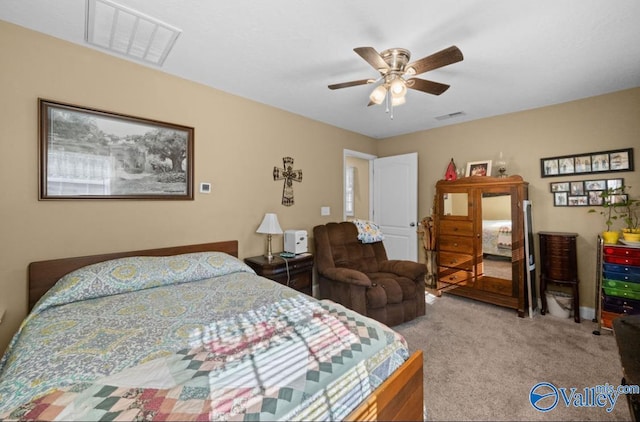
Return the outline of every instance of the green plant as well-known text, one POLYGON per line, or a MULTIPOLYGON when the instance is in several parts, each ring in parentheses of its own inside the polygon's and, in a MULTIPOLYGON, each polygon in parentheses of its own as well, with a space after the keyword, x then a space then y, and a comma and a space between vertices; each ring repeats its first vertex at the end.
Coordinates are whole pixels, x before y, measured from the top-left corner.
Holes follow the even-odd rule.
POLYGON ((623 195, 623 201, 614 208, 617 213, 619 218, 624 222, 625 226, 624 231, 631 232, 638 232, 640 225, 640 218, 639 214, 640 208, 640 200, 631 198, 627 190, 632 187, 623 185, 620 189, 620 194, 623 195))
POLYGON ((601 192, 599 196, 602 201, 602 205, 601 210, 591 209, 587 212, 592 213, 598 213, 603 216, 605 220, 605 224, 607 227, 607 231, 611 231, 614 221, 618 219, 619 213, 616 211, 620 205, 620 202, 615 201, 616 195, 620 195, 623 188, 619 187, 620 188, 609 188, 601 192))

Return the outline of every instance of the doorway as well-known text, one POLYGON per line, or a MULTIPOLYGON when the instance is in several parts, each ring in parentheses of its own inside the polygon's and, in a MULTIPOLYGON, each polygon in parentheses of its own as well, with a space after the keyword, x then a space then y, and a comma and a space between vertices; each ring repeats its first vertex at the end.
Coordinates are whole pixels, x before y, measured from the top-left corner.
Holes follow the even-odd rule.
POLYGON ((349 150, 344 150, 344 169, 343 220, 354 219, 359 219, 372 220, 372 201, 373 197, 372 192, 372 176, 373 170, 372 161, 377 158, 376 156, 349 150))
POLYGON ((417 228, 417 153, 379 158, 373 155, 344 149, 343 220, 359 218, 374 221, 379 225, 385 235, 384 243, 389 259, 402 259, 418 261, 417 228))

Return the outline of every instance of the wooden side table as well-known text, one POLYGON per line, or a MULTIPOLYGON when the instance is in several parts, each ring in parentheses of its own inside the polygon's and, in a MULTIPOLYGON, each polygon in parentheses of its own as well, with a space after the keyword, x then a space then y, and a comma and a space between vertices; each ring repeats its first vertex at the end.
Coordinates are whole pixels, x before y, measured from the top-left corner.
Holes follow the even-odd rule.
POLYGON ((306 294, 312 297, 312 282, 314 258, 312 254, 308 253, 304 253, 291 258, 283 258, 276 255, 270 263, 265 256, 258 256, 247 258, 243 261, 248 265, 259 275, 267 278, 306 294))
POLYGON ((577 233, 553 232, 538 232, 540 243, 539 245, 541 266, 540 279, 540 292, 542 305, 541 314, 544 315, 548 310, 547 306, 546 295, 547 283, 552 283, 570 286, 572 290, 574 318, 575 322, 580 323, 579 298, 579 283, 577 271, 577 250, 576 243, 577 233))

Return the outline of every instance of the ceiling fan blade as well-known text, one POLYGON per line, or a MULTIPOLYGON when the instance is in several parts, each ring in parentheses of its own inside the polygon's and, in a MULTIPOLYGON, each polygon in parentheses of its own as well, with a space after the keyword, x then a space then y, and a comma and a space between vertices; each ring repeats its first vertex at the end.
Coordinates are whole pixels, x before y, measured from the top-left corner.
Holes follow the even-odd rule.
POLYGON ((456 46, 452 46, 428 56, 408 64, 405 68, 408 75, 416 75, 461 61, 463 60, 463 54, 456 46))
POLYGON ((355 86, 367 84, 375 82, 375 80, 371 79, 365 79, 361 80, 353 81, 341 83, 336 84, 328 85, 328 88, 332 90, 338 89, 355 86))
POLYGON ((353 50, 359 55, 366 61, 375 69, 381 72, 382 71, 389 69, 389 66, 375 49, 371 47, 358 47, 353 50))
POLYGON ((450 86, 450 85, 435 82, 421 79, 417 78, 411 78, 406 83, 407 87, 416 90, 435 95, 439 95, 445 92, 450 86))

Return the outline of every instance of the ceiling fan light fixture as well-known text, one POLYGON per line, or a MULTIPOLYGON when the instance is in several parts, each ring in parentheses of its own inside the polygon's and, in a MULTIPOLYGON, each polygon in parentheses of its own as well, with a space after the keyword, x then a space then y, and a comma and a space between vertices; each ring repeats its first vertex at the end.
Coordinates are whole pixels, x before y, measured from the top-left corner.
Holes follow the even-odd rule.
POLYGON ((402 98, 406 95, 407 89, 406 84, 403 78, 399 77, 393 79, 390 84, 390 91, 392 95, 393 98, 402 98))
POLYGON ((379 86, 375 88, 372 92, 369 97, 370 101, 378 105, 381 104, 386 96, 387 90, 385 86, 383 85, 379 85, 379 86))
POLYGON ((391 103, 392 106, 398 106, 406 103, 406 97, 404 96, 396 97, 392 96, 391 103))

